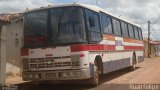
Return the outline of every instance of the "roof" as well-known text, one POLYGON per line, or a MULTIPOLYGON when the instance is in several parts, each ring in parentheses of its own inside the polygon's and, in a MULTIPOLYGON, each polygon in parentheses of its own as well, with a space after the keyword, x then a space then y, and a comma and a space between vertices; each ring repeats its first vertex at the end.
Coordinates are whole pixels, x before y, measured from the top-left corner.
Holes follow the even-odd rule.
POLYGON ((111 13, 106 10, 94 5, 84 4, 78 3, 74 3, 72 4, 58 5, 51 6, 38 8, 36 9, 29 10, 25 12, 25 13, 33 11, 46 9, 51 8, 61 7, 74 6, 79 6, 84 7, 97 12, 103 12, 118 19, 122 20, 136 26, 141 28, 141 26, 130 21, 121 17, 119 17, 111 13))
POLYGON ((22 14, 20 13, 16 14, 0 14, 0 23, 9 23, 13 21, 22 17, 22 14))

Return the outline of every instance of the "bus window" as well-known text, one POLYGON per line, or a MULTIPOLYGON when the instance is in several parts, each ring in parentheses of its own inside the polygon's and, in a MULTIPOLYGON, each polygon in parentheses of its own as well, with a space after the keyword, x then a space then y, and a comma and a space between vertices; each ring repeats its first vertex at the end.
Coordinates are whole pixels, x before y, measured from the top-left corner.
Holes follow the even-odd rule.
POLYGON ((25 31, 24 35, 25 41, 25 47, 32 47, 39 46, 37 47, 42 46, 43 46, 47 44, 47 36, 48 36, 47 32, 47 28, 48 22, 47 23, 48 10, 39 10, 41 11, 37 11, 26 13, 24 19, 25 17, 24 33, 25 31))
POLYGON ((84 31, 84 29, 83 12, 81 8, 75 7, 68 7, 64 8, 57 8, 51 9, 51 33, 52 39, 51 37, 52 44, 59 44, 66 43, 64 44, 71 43, 76 43, 85 42, 85 35, 83 29, 84 31))
POLYGON ((134 26, 134 27, 135 39, 139 39, 138 31, 137 27, 134 26))
POLYGON ((141 28, 138 28, 139 34, 140 41, 141 40, 143 40, 142 33, 142 32, 141 28))
POLYGON ((87 18, 86 22, 87 20, 87 25, 89 33, 90 39, 89 41, 92 42, 100 42, 98 41, 102 40, 101 32, 100 27, 100 25, 99 14, 90 10, 86 10, 86 20, 87 18))
POLYGON ((102 30, 103 29, 102 31, 105 33, 112 34, 112 25, 110 16, 109 16, 105 14, 102 13, 100 14, 101 16, 102 30))
POLYGON ((132 38, 134 38, 134 34, 133 27, 132 25, 128 24, 129 33, 129 37, 132 38))
POLYGON ((113 18, 112 20, 113 24, 113 28, 115 36, 116 35, 121 36, 121 32, 120 23, 119 21, 113 18))
POLYGON ((128 31, 127 24, 123 22, 121 22, 122 31, 122 35, 125 37, 128 37, 128 31))

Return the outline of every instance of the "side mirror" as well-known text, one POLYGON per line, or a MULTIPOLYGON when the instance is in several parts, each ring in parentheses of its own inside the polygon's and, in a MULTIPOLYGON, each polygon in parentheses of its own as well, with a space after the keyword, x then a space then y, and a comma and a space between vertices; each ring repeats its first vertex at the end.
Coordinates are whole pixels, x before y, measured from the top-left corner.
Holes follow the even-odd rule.
POLYGON ((89 23, 90 27, 94 27, 95 25, 95 21, 93 16, 89 16, 89 23))

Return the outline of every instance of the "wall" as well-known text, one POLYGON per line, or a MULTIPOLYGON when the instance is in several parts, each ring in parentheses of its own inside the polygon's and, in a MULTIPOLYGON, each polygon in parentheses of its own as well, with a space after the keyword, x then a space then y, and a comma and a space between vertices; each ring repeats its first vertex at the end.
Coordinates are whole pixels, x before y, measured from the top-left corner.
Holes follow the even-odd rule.
POLYGON ((6 61, 6 35, 7 33, 6 26, 3 26, 1 30, 0 41, 0 54, 1 52, 0 57, 0 84, 6 83, 5 82, 5 69, 6 63, 5 65, 6 61))
POLYGON ((7 47, 6 50, 7 53, 6 54, 7 63, 6 64, 6 77, 7 79, 19 77, 21 76, 21 66, 22 68, 20 54, 20 50, 22 46, 23 38, 23 22, 20 20, 16 22, 14 22, 6 27, 7 31, 6 40, 7 38, 6 47, 7 47))
POLYGON ((21 66, 20 50, 23 44, 22 45, 23 39, 23 21, 21 20, 17 20, 19 21, 16 21, 8 25, 3 25, 1 30, 0 28, 1 33, 0 36, 1 34, 0 43, 0 52, 1 50, 0 59, 0 84, 5 83, 10 84, 6 81, 11 81, 15 82, 11 79, 17 80, 14 78, 19 78, 21 75, 21 70, 22 64, 21 66))
POLYGON ((157 45, 156 48, 156 56, 160 56, 160 45, 157 45))
POLYGON ((155 46, 157 46, 152 44, 151 47, 151 55, 154 56, 155 56, 156 48, 155 46))

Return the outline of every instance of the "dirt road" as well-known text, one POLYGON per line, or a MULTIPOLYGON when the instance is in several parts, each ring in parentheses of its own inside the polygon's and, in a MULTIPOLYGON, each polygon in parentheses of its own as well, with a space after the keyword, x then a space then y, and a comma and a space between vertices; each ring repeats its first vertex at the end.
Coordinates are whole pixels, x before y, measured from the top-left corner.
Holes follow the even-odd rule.
MULTIPOLYGON (((29 85, 31 86, 24 85, 23 90, 138 90, 140 89, 135 89, 131 88, 131 85, 138 84, 160 84, 160 58, 154 58, 150 59, 145 59, 145 61, 137 65, 137 67, 135 71, 130 71, 128 68, 114 72, 104 75, 101 79, 101 83, 100 85, 96 87, 92 87, 87 85, 43 85, 45 86, 29 85)), ((160 90, 160 85, 157 89, 153 89, 156 90, 160 90)), ((149 89, 144 89, 147 90, 151 90, 149 89)), ((140 90, 142 90, 141 88, 140 90)))

